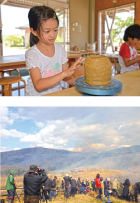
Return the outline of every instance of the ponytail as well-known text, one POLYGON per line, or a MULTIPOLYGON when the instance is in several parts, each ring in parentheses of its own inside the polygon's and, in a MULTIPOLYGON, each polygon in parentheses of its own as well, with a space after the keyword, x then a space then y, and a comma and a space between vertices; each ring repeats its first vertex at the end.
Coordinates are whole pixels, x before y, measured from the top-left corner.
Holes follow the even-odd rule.
POLYGON ((31 47, 38 43, 39 40, 37 36, 36 36, 31 33, 30 34, 30 47, 31 47))

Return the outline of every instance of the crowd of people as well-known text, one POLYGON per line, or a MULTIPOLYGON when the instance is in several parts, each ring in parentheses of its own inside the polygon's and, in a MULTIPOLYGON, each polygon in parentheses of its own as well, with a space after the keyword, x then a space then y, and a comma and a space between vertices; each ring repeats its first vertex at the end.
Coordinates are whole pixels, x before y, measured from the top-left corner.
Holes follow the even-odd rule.
MULTIPOLYGON (((119 183, 117 179, 115 179, 111 182, 110 178, 106 178, 100 177, 100 174, 97 174, 94 180, 90 181, 88 178, 85 180, 82 178, 77 178, 71 177, 67 174, 65 175, 61 181, 57 181, 57 176, 56 176, 52 179, 47 176, 45 172, 45 170, 40 169, 35 165, 31 165, 29 170, 24 176, 24 181, 23 179, 24 187, 24 202, 27 203, 39 203, 40 200, 44 201, 42 202, 47 202, 47 200, 52 201, 52 198, 55 199, 58 192, 59 191, 64 192, 64 197, 68 199, 75 196, 75 194, 82 194, 80 193, 86 194, 91 191, 94 191, 96 195, 94 199, 101 199, 102 202, 104 202, 108 199, 110 202, 110 196, 114 196, 116 198, 120 198, 129 201, 133 201, 138 202, 138 196, 140 196, 140 182, 138 182, 133 185, 131 191, 130 188, 130 183, 129 179, 126 179, 123 183, 119 183)), ((10 199, 11 203, 14 201, 15 191, 14 171, 10 171, 10 175, 8 176, 6 185, 6 189, 8 193, 8 199, 10 199)))
POLYGON ((92 184, 93 191, 99 191, 97 197, 96 195, 96 199, 100 199, 99 198, 103 201, 101 202, 105 202, 107 197, 110 202, 110 196, 114 196, 112 197, 123 199, 127 201, 133 201, 137 202, 140 201, 140 199, 138 199, 138 196, 140 196, 140 182, 138 182, 132 185, 132 187, 130 190, 130 183, 129 179, 127 179, 123 182, 119 183, 117 179, 115 179, 111 182, 110 178, 106 178, 104 181, 102 176, 101 178, 99 173, 96 177, 92 184))

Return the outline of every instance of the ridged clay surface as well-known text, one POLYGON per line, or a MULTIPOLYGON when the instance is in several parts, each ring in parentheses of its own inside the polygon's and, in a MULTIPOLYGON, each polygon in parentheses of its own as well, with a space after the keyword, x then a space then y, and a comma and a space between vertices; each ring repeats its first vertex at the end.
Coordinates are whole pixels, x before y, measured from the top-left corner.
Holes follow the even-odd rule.
POLYGON ((102 86, 109 85, 111 81, 111 73, 112 65, 110 61, 107 56, 101 55, 92 55, 88 56, 84 63, 85 75, 86 83, 87 83, 91 85, 95 85, 102 86))

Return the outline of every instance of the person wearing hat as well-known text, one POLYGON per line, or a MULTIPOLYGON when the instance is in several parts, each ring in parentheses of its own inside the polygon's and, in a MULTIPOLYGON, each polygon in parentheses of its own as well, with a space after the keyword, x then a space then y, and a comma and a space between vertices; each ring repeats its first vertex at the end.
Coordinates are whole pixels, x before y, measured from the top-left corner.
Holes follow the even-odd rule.
POLYGON ((40 190, 42 185, 48 178, 45 172, 43 171, 45 170, 39 169, 36 165, 32 165, 31 164, 30 169, 24 176, 24 196, 25 194, 24 199, 24 203, 39 203, 40 197, 40 190), (39 176, 38 170, 41 174, 39 176))
POLYGON ((63 178, 65 182, 65 196, 68 200, 69 198, 69 184, 71 183, 71 179, 67 173, 65 177, 63 177, 63 178))
POLYGON ((126 179, 124 183, 122 184, 124 185, 123 192, 123 198, 128 201, 129 199, 129 189, 130 183, 129 179, 126 179))
POLYGON ((112 183, 112 192, 113 196, 117 198, 118 196, 119 182, 118 183, 117 179, 114 179, 112 183))
POLYGON ((109 194, 110 188, 110 178, 107 178, 104 182, 104 196, 105 194, 103 201, 101 202, 105 202, 106 198, 109 197, 110 193, 109 194))
POLYGON ((11 203, 13 202, 15 194, 15 190, 14 175, 15 171, 11 170, 10 173, 10 174, 7 179, 6 185, 6 189, 8 193, 8 198, 12 199, 11 200, 11 203))

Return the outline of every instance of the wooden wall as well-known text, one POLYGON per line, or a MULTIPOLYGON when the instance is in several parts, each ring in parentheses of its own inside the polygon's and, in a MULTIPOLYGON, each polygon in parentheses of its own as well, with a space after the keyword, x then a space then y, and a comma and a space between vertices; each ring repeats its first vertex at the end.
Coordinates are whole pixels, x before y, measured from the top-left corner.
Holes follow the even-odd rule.
POLYGON ((111 2, 114 0, 96 0, 95 7, 96 5, 96 15, 95 20, 96 18, 95 25, 95 30, 96 32, 95 37, 97 41, 98 37, 98 11, 105 9, 116 7, 132 3, 135 3, 135 23, 140 25, 140 0, 118 0, 118 2, 114 4, 114 3, 111 2))
POLYGON ((88 42, 89 42, 89 0, 70 0, 70 49, 72 50, 74 46, 78 46, 80 50, 86 49, 85 48, 85 43, 88 42), (75 30, 73 32, 73 28, 72 24, 74 23, 78 23, 78 26, 80 25, 81 27, 81 31, 80 33, 77 26, 76 28, 75 26, 75 30))

